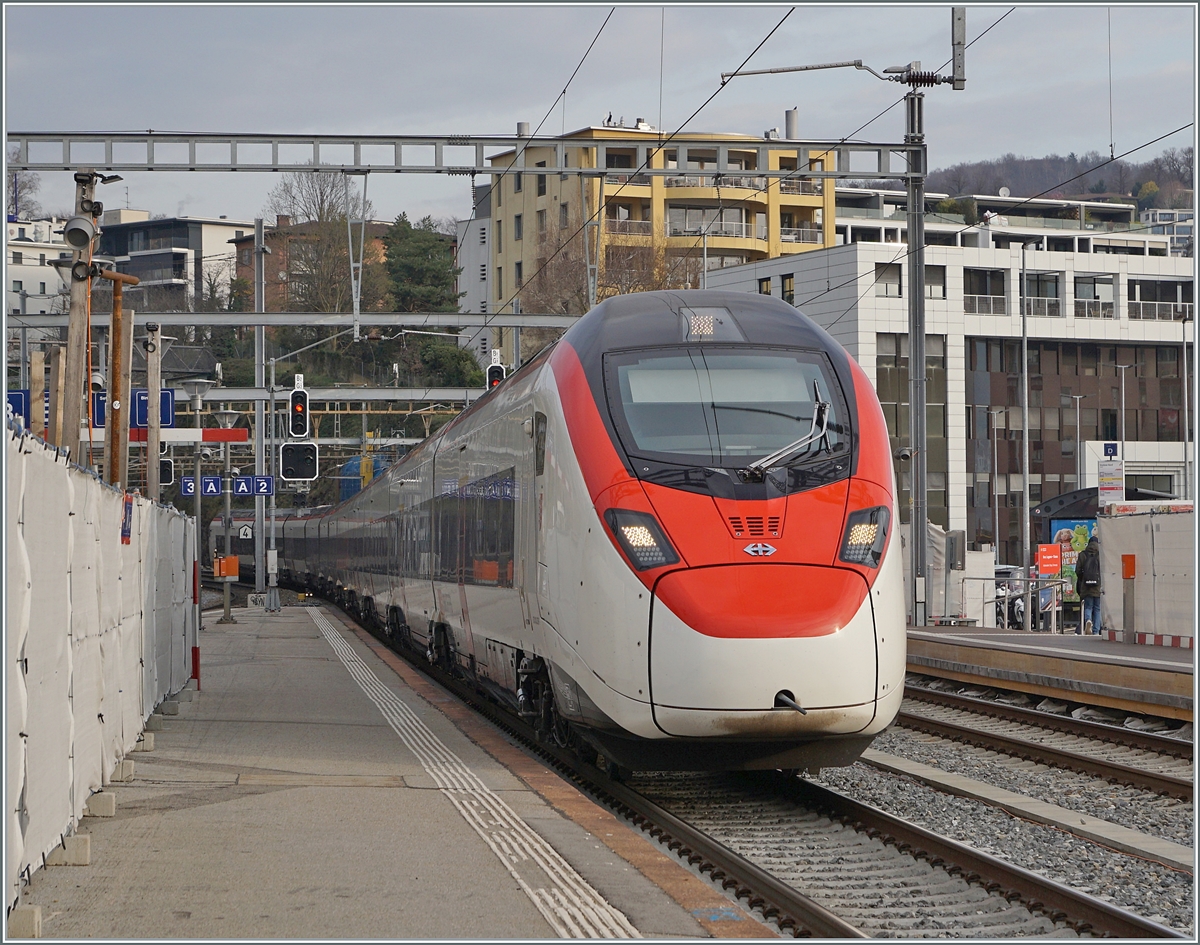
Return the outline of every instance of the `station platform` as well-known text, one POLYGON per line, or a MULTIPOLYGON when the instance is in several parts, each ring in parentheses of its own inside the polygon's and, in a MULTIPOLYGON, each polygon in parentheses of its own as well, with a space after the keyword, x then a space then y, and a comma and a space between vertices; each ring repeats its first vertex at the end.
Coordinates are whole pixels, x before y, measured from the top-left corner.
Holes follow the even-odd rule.
POLYGON ((510 741, 504 735, 331 608, 294 606, 272 615, 253 609, 234 610, 236 625, 217 625, 218 612, 207 614, 200 634, 201 690, 190 700, 163 704, 147 726, 153 749, 132 754, 132 780, 105 787, 116 796, 111 816, 85 816, 79 833, 89 835, 89 865, 37 869, 21 895, 21 906, 39 907, 42 938, 153 939, 521 939, 567 937, 776 938, 772 930, 510 741))
POLYGON ((1134 713, 1193 721, 1194 650, 1187 648, 1129 644, 1100 636, 1017 631, 955 626, 930 626, 908 629, 908 671, 940 676, 974 684, 995 686, 1060 699, 1065 698, 1134 713))

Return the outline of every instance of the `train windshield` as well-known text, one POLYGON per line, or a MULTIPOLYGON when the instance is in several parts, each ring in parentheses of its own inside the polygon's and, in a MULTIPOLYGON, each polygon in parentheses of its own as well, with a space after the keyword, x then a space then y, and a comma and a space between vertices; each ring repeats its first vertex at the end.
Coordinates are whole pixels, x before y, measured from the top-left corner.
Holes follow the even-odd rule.
POLYGON ((801 464, 844 451, 848 445, 847 410, 827 359, 820 352, 783 349, 716 348, 708 345, 650 352, 619 352, 608 355, 608 398, 623 442, 629 452, 672 463, 722 467, 745 466, 799 443, 795 450, 770 461, 771 466, 801 464), (829 404, 828 409, 818 410, 818 400, 829 404))

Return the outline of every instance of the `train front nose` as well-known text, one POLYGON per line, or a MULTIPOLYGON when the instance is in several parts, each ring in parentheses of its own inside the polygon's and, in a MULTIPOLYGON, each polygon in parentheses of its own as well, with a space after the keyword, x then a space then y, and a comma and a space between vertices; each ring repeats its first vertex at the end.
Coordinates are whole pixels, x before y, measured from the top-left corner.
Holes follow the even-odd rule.
POLYGON ((864 730, 874 719, 879 684, 876 624, 871 589, 862 575, 849 569, 808 565, 754 563, 672 571, 659 582, 653 599, 650 641, 650 686, 656 724, 668 735, 701 737, 751 735, 765 738, 803 734, 851 734, 864 730), (788 704, 788 699, 806 710, 803 714, 788 704))

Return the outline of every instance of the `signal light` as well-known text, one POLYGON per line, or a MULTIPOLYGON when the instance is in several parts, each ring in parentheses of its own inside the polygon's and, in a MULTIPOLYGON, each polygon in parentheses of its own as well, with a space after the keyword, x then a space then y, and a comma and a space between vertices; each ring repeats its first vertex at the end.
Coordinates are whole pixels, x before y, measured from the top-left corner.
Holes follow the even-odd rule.
POLYGON ((172 485, 174 482, 174 463, 173 459, 167 458, 159 458, 159 483, 161 486, 172 485))
POLYGON ((635 569, 640 571, 677 563, 679 559, 653 515, 628 510, 611 508, 604 513, 604 518, 617 539, 618 543, 635 569))
POLYGON ((490 390, 498 386, 505 378, 506 374, 506 370, 504 366, 499 364, 492 364, 487 367, 486 375, 487 389, 490 390))
POLYGON ((288 481, 312 481, 318 477, 318 447, 316 443, 307 442, 303 443, 285 443, 280 448, 280 469, 281 479, 288 481))
POLYGON ((308 391, 302 389, 295 389, 290 393, 289 410, 289 424, 288 428, 290 436, 299 438, 308 437, 310 428, 308 391))
POLYGON ((878 567, 886 541, 890 515, 886 507, 881 506, 873 508, 855 511, 849 516, 842 548, 839 557, 844 562, 869 566, 873 568, 878 567))

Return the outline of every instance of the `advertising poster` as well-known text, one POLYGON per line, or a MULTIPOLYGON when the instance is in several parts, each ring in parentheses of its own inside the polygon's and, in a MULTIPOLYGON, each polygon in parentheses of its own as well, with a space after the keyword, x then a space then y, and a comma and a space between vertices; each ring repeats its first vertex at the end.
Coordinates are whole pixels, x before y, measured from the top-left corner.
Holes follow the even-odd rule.
POLYGON ((1071 591, 1064 597, 1065 602, 1079 603, 1079 598, 1075 591, 1075 566, 1078 555, 1086 546, 1090 538, 1094 536, 1096 528, 1096 519, 1051 519, 1051 534, 1053 542, 1061 546, 1062 554, 1062 576, 1071 582, 1071 591))

